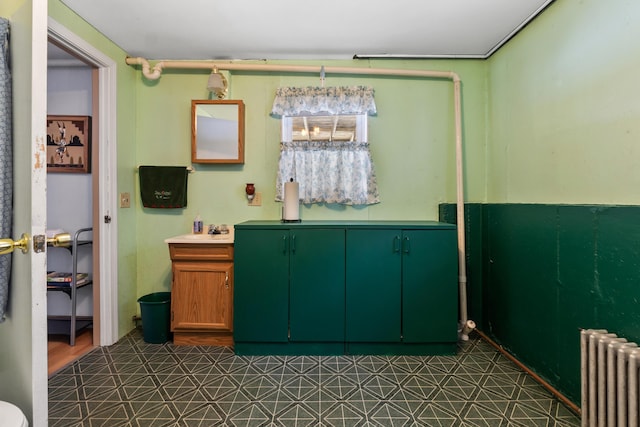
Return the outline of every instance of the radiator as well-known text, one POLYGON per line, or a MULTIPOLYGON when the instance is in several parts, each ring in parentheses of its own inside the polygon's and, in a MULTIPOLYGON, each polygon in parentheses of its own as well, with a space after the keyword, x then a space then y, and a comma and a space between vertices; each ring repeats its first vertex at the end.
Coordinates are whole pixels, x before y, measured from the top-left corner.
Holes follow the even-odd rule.
POLYGON ((629 342, 625 339, 605 330, 596 330, 590 329, 581 331, 581 403, 582 427, 638 427, 639 409, 639 392, 640 348, 637 343, 629 342))

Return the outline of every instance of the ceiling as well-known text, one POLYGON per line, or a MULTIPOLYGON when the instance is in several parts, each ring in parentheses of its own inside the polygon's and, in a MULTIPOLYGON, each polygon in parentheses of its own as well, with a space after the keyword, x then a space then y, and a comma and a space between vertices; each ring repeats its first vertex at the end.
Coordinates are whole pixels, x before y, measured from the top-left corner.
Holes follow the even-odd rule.
POLYGON ((152 59, 189 60, 225 59, 232 60, 255 59, 275 60, 280 59, 348 59, 359 57, 485 58, 489 56, 550 4, 554 0, 399 0, 387 1, 355 0, 325 0, 316 2, 296 0, 230 0, 224 1, 196 0, 60 0, 130 55, 152 59))

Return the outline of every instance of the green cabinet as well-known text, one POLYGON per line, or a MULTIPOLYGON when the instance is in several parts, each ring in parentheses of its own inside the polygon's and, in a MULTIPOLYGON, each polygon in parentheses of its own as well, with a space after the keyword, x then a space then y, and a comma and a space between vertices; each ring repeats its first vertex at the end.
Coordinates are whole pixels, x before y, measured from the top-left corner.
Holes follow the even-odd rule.
POLYGON ((270 342, 344 342, 344 229, 303 229, 291 230, 279 228, 275 229, 235 230, 236 257, 240 260, 234 265, 236 282, 234 306, 235 317, 234 336, 235 341, 270 342))
POLYGON ((258 229, 249 231, 236 230, 234 240, 235 253, 234 274, 236 285, 234 289, 234 342, 288 342, 289 307, 289 230, 273 229, 258 229))
POLYGON ((402 241, 402 306, 403 342, 408 343, 444 343, 457 341, 458 306, 457 263, 457 240, 455 230, 403 230, 402 241))
POLYGON ((344 229, 300 229, 290 231, 291 246, 290 251, 290 286, 289 291, 290 341, 295 342, 344 342, 345 297, 344 293, 345 283, 345 246, 344 229))
POLYGON ((347 233, 346 280, 346 340, 350 342, 399 342, 401 338, 401 305, 402 301, 401 276, 400 230, 374 229, 349 229, 347 233))
POLYGON ((457 340, 458 295, 457 276, 457 245, 455 225, 432 222, 309 222, 289 224, 272 221, 250 221, 235 226, 234 342, 237 354, 443 354, 455 352, 457 340))
POLYGON ((457 340, 457 247, 455 230, 351 229, 347 231, 346 294, 346 341, 351 342, 368 342, 372 343, 395 342, 414 343, 451 342, 457 340))

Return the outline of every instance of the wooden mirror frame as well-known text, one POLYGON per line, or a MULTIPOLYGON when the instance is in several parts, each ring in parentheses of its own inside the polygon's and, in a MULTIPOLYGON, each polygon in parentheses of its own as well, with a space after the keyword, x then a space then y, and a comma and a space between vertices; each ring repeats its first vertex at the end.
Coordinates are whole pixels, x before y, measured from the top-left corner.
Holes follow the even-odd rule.
POLYGON ((244 164, 244 103, 240 100, 192 100, 191 107, 192 135, 191 149, 192 155, 192 163, 237 164, 244 164))

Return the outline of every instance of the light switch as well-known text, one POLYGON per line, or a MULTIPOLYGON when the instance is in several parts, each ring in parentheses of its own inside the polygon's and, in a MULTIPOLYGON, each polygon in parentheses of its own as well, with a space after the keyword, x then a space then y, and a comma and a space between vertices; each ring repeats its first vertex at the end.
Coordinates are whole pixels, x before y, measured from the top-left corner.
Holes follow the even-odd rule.
POLYGON ((122 193, 120 193, 120 207, 123 208, 129 208, 130 206, 130 193, 126 192, 122 193))

